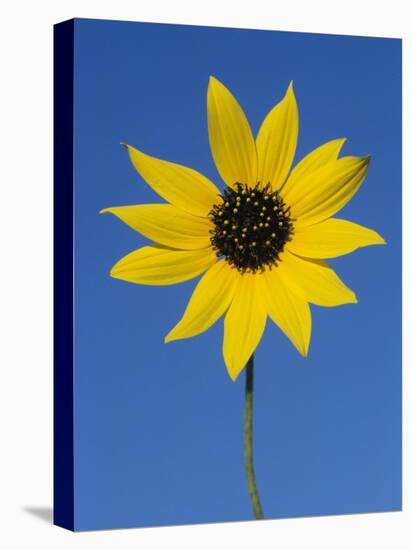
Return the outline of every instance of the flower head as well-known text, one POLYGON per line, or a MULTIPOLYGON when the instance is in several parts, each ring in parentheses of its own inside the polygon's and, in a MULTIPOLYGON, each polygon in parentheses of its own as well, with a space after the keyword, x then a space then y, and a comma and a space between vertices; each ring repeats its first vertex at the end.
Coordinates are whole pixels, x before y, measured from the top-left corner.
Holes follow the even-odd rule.
POLYGON ((335 139, 320 146, 305 157, 291 171, 298 135, 298 112, 292 84, 281 101, 266 116, 255 140, 244 112, 229 90, 215 78, 211 77, 207 97, 208 127, 211 152, 225 188, 221 191, 207 178, 193 169, 149 156, 127 145, 131 161, 140 175, 167 203, 163 204, 120 206, 105 209, 153 242, 125 256, 111 270, 112 277, 140 284, 167 285, 186 281, 204 273, 193 293, 182 318, 166 337, 165 342, 194 336, 204 332, 224 314, 223 356, 230 376, 234 381, 258 345, 268 317, 285 333, 303 356, 308 354, 311 331, 310 303, 322 306, 334 306, 356 302, 355 294, 341 280, 325 260, 351 252, 360 247, 385 243, 375 231, 350 222, 332 217, 353 197, 367 174, 370 157, 338 157, 345 139, 335 139))

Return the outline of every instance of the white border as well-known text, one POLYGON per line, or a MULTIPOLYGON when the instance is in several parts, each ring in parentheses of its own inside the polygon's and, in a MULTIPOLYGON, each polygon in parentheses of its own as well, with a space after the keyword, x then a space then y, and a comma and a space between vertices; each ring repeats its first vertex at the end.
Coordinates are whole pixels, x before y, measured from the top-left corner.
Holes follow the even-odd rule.
MULTIPOLYGON (((52 378, 52 98, 52 24, 74 16, 107 19, 116 19, 345 34, 400 37, 404 39, 404 280, 404 326, 410 326, 411 296, 407 281, 411 281, 411 221, 408 215, 411 205, 410 181, 411 177, 407 153, 410 149, 411 110, 405 100, 411 96, 411 34, 410 15, 405 1, 392 0, 383 6, 375 0, 348 0, 344 2, 291 0, 283 3, 255 0, 242 6, 238 1, 210 0, 201 4, 193 1, 127 0, 72 0, 25 2, 17 1, 2 6, 0 111, 1 151, 1 199, 0 222, 1 263, 0 277, 1 345, 0 421, 1 425, 0 511, 1 517, 0 541, 3 548, 100 548, 200 548, 221 547, 294 549, 299 548, 333 549, 362 548, 407 549, 412 524, 410 475, 406 466, 411 460, 409 448, 411 417, 410 393, 411 375, 404 367, 404 512, 396 513, 165 528, 97 532, 72 534, 50 525, 24 510, 28 507, 49 507, 51 502, 52 434, 51 382, 52 378)), ((404 366, 409 365, 411 356, 408 336, 404 329, 404 366)), ((382 311, 382 323, 389 321, 382 311)))

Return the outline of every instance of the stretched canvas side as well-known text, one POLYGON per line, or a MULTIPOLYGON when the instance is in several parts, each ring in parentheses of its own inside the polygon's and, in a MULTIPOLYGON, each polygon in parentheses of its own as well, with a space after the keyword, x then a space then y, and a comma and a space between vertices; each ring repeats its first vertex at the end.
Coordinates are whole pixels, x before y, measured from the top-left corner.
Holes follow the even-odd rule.
POLYGON ((54 520, 54 524, 74 531, 74 481, 73 370, 73 187, 73 94, 74 20, 55 25, 54 30, 54 520))

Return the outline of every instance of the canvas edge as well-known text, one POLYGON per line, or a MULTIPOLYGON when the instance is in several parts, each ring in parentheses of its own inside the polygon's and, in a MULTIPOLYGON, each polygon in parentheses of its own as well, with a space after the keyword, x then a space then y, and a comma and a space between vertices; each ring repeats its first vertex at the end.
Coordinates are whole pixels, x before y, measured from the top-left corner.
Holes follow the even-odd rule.
POLYGON ((73 224, 73 179, 74 85, 74 19, 53 25, 53 58, 54 127, 54 166, 53 170, 54 188, 53 208, 54 212, 54 238, 53 242, 54 262, 54 278, 53 301, 54 328, 53 433, 54 440, 53 449, 53 524, 74 531, 74 411, 73 328, 73 224))

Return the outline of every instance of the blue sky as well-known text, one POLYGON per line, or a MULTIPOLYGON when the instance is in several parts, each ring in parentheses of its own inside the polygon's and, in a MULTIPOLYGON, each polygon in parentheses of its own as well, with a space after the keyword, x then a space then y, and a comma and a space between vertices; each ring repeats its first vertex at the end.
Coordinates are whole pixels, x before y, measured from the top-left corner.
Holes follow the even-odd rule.
POLYGON ((283 334, 269 322, 255 358, 255 470, 266 517, 273 518, 397 510, 401 508, 401 44, 400 40, 87 20, 75 20, 75 224, 76 231, 75 452, 75 525, 81 530, 253 519, 243 466, 243 418, 244 374, 233 384, 227 373, 221 356, 222 322, 199 337, 163 345, 163 338, 180 317, 197 281, 166 287, 139 286, 109 278, 109 269, 118 259, 147 241, 112 216, 98 216, 99 209, 114 205, 162 202, 135 172, 119 142, 127 142, 149 154, 196 168, 222 187, 208 148, 205 90, 212 74, 228 86, 243 106, 255 134, 266 112, 281 98, 292 79, 301 115, 297 160, 324 141, 339 137, 348 138, 342 154, 373 155, 366 183, 339 216, 376 229, 389 243, 384 247, 370 247, 331 262, 344 281, 357 293, 359 304, 332 308, 312 307, 313 329, 309 358, 303 361, 283 334))

